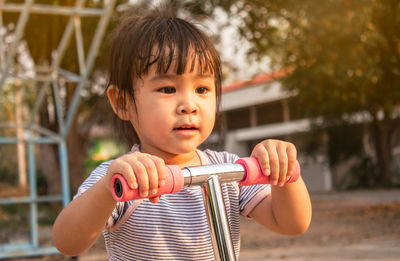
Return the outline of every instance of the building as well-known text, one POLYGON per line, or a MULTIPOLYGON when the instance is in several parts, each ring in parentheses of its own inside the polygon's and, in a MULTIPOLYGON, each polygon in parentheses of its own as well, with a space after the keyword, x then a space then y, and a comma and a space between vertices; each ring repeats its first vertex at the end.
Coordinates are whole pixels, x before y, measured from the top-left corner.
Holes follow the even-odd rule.
MULTIPOLYGON (((328 191, 332 190, 332 177, 326 154, 321 153, 315 157, 311 157, 304 153, 302 148, 305 144, 304 139, 310 139, 311 122, 309 119, 303 119, 298 117, 294 108, 290 107, 290 99, 297 95, 295 93, 284 90, 278 79, 284 76, 284 72, 280 71, 272 74, 265 74, 257 76, 248 81, 236 83, 228 86, 224 86, 222 90, 222 110, 225 116, 224 122, 226 129, 224 144, 224 149, 236 153, 240 156, 248 156, 255 144, 264 139, 273 138, 289 141, 296 145, 298 152, 298 157, 302 171, 302 176, 306 183, 310 191, 328 191)), ((210 140, 215 141, 217 135, 213 135, 210 140)), ((323 139, 323 135, 317 139, 323 139)))

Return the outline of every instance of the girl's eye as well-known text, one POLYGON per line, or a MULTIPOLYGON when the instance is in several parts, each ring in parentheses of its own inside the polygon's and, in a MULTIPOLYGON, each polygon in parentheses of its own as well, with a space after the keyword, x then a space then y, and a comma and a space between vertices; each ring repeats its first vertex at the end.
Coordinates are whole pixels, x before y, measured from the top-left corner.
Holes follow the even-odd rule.
POLYGON ((173 87, 165 87, 161 88, 157 91, 168 94, 175 93, 176 91, 177 90, 173 87))
POLYGON ((196 93, 200 94, 204 94, 208 92, 210 90, 206 87, 200 87, 196 89, 196 93))

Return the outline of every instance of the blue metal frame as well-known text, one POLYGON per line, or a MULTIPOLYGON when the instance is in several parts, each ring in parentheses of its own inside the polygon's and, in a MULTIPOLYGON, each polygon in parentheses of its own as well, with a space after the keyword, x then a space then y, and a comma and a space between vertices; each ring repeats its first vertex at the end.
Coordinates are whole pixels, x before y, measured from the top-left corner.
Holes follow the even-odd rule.
MULTIPOLYGON (((29 196, 23 197, 16 197, 0 198, 0 205, 19 204, 29 204, 29 214, 30 242, 28 243, 6 244, 0 245, 0 259, 14 257, 24 257, 57 254, 60 252, 53 246, 49 247, 44 247, 39 245, 39 235, 38 212, 38 204, 44 202, 57 202, 62 201, 64 206, 69 203, 70 197, 69 180, 67 160, 67 149, 64 140, 60 139, 56 140, 53 138, 34 138, 32 130, 28 130, 28 138, 25 142, 27 146, 29 191, 29 196), (60 155, 60 163, 62 182, 62 195, 38 196, 37 192, 36 183, 37 178, 36 173, 36 167, 34 146, 41 143, 52 144, 58 144, 60 155)), ((15 144, 20 141, 16 138, 0 137, 0 144, 15 144)))
MULTIPOLYGON (((0 198, 0 205, 19 204, 29 204, 29 213, 30 241, 25 243, 0 245, 0 259, 15 257, 22 257, 46 255, 59 253, 54 246, 40 246, 39 241, 38 204, 42 202, 62 202, 64 207, 70 202, 70 193, 66 139, 72 121, 80 101, 80 93, 89 77, 104 34, 115 5, 116 0, 103 0, 103 9, 85 8, 85 0, 77 0, 74 7, 63 7, 59 9, 55 6, 35 5, 33 0, 25 0, 25 4, 6 4, 4 0, 0 0, 0 28, 2 24, 2 12, 20 12, 15 32, 15 41, 10 47, 4 64, 0 68, 4 70, 0 76, 0 94, 12 67, 17 46, 23 35, 24 30, 29 18, 30 13, 35 12, 40 14, 63 15, 69 15, 70 19, 67 25, 57 51, 57 55, 51 63, 52 71, 48 81, 43 83, 34 105, 29 122, 18 125, 13 122, 0 122, 0 128, 23 128, 27 135, 22 140, 27 148, 29 191, 29 196, 0 198), (62 190, 62 195, 38 196, 36 185, 35 144, 58 144, 62 190), (55 133, 33 123, 35 118, 45 98, 50 84, 53 89, 57 119, 59 124, 59 133, 55 133), (59 67, 74 29, 79 59, 80 75, 73 74, 59 67), (100 16, 98 24, 86 60, 84 57, 82 35, 80 28, 80 16, 100 16), (66 117, 63 115, 61 98, 57 79, 61 76, 77 84, 72 101, 69 105, 66 117)), ((22 141, 17 137, 0 137, 0 144, 17 144, 22 141)), ((0 38, 0 52, 3 46, 0 38)))

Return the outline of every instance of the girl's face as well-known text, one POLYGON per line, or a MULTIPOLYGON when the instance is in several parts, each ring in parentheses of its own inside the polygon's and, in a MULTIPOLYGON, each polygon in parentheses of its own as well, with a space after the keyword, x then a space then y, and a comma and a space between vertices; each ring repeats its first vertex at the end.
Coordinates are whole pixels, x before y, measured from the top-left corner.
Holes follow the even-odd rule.
POLYGON ((136 111, 133 104, 129 102, 128 109, 128 114, 129 120, 135 129, 141 142, 141 148, 143 152, 149 153, 165 159, 172 158, 185 155, 189 157, 194 154, 198 146, 205 141, 212 131, 215 122, 216 106, 216 91, 214 75, 209 73, 205 74, 200 74, 201 70, 196 66, 191 72, 188 68, 184 73, 179 75, 175 73, 174 64, 172 64, 169 71, 165 74, 160 74, 156 73, 156 66, 152 66, 147 74, 137 81, 135 88, 136 111))

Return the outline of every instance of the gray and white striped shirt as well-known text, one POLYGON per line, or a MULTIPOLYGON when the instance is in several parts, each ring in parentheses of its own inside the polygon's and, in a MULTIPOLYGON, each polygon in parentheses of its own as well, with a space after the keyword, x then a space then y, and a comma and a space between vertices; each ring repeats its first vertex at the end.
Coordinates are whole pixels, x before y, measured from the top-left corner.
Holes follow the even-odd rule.
MULTIPOLYGON (((103 233, 109 260, 214 260, 213 252, 207 218, 204 206, 201 188, 197 187, 185 187, 179 192, 161 196, 159 202, 154 204, 147 200, 138 200, 118 203, 105 227, 103 233)), ((240 246, 240 220, 239 215, 247 216, 252 209, 264 198, 270 193, 270 185, 241 186, 236 182, 222 184, 224 199, 236 256, 238 257, 240 246)), ((203 165, 225 163, 232 163, 239 159, 237 155, 226 152, 217 152, 209 150, 201 151, 197 150, 203 165)), ((76 197, 83 193, 105 175, 111 161, 103 163, 95 169, 79 188, 76 197)), ((137 150, 138 146, 134 146, 132 150, 137 150)))

